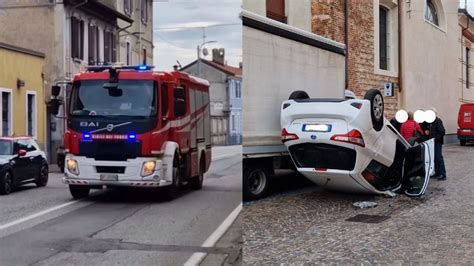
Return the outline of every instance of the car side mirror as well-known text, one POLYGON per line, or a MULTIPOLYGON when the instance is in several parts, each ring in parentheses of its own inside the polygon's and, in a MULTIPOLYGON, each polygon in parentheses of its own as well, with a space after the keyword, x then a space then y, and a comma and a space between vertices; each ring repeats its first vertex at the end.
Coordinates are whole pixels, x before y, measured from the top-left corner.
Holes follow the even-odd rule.
POLYGON ((25 156, 27 152, 25 151, 27 150, 22 149, 21 148, 18 152, 19 157, 25 156))

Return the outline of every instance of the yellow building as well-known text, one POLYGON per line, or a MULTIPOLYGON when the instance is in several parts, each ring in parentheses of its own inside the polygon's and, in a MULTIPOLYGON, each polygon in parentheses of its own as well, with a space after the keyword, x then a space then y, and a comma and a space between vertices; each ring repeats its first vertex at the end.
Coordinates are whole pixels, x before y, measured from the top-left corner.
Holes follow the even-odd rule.
POLYGON ((45 149, 46 139, 46 107, 44 103, 44 92, 43 71, 45 55, 41 53, 17 47, 2 43, 0 43, 0 108, 1 112, 0 135, 5 136, 9 136, 13 135, 18 136, 34 136, 42 149, 45 149))

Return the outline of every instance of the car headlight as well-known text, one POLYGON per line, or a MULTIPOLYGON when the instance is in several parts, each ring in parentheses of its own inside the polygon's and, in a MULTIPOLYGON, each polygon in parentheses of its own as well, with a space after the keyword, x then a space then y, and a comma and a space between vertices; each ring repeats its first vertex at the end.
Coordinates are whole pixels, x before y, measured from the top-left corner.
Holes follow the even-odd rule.
POLYGON ((67 162, 67 168, 70 173, 77 175, 79 174, 79 171, 77 161, 73 159, 68 159, 67 162))
POLYGON ((156 163, 155 161, 148 161, 144 163, 142 168, 141 175, 143 177, 151 175, 155 171, 156 163))

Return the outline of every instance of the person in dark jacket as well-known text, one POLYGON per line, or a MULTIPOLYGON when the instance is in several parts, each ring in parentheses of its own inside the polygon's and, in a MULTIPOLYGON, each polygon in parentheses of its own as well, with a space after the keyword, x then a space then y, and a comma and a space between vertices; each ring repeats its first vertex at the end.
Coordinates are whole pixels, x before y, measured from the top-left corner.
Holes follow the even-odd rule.
MULTIPOLYGON (((429 129, 424 132, 431 138, 435 138, 435 173, 436 171, 435 177, 437 176, 439 180, 446 180, 446 172, 443 155, 442 154, 442 146, 444 143, 445 128, 444 128, 442 120, 436 115, 436 119, 429 125, 429 129)), ((435 107, 430 109, 436 113, 435 107)))

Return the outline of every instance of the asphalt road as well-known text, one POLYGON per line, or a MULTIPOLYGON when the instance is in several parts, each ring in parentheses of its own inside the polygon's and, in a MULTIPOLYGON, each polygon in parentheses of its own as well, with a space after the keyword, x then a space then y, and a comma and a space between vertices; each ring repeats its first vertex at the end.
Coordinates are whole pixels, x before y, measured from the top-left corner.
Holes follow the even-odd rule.
MULTIPOLYGON (((182 265, 197 251, 221 257, 239 252, 234 245, 219 244, 214 247, 200 247, 206 240, 241 202, 241 155, 239 154, 222 156, 213 162, 209 171, 205 176, 203 189, 196 192, 184 187, 181 197, 167 202, 154 191, 133 189, 110 189, 94 192, 86 199, 79 201, 72 200, 67 187, 60 182, 61 175, 57 173, 50 174, 50 182, 46 188, 35 188, 34 185, 24 187, 7 196, 0 196, 0 265, 182 265)), ((232 227, 240 228, 240 224, 232 227)))

